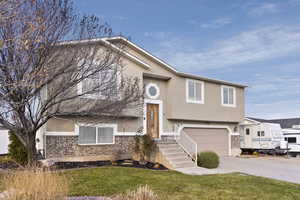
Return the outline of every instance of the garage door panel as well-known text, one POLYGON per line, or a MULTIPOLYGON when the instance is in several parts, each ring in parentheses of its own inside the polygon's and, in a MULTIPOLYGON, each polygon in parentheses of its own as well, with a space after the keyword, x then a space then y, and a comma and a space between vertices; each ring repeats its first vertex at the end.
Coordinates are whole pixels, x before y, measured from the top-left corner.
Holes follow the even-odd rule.
POLYGON ((184 131, 185 132, 198 144, 198 152, 207 151, 205 150, 213 151, 220 155, 228 155, 229 150, 229 143, 228 145, 229 139, 228 140, 229 135, 227 129, 217 129, 197 128, 185 128, 184 131))

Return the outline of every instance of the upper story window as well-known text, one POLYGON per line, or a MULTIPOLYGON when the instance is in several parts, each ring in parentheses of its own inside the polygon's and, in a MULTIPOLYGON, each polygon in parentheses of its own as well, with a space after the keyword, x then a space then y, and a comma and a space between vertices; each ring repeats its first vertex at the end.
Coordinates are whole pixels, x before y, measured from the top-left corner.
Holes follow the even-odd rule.
POLYGON ((204 82, 190 79, 186 79, 186 101, 189 103, 196 103, 203 104, 204 102, 204 82))
POLYGON ((104 99, 118 96, 118 85, 120 81, 120 73, 117 68, 118 67, 112 67, 111 69, 105 70, 100 71, 88 77, 78 84, 78 93, 81 94, 88 93, 82 97, 99 99, 104 99))
POLYGON ((159 94, 160 96, 160 91, 158 86, 157 85, 153 83, 149 83, 148 85, 147 83, 146 89, 146 93, 149 98, 154 99, 158 98, 159 94))
POLYGON ((236 91, 234 87, 226 86, 222 86, 221 88, 222 104, 223 106, 227 106, 234 107, 236 106, 236 91))

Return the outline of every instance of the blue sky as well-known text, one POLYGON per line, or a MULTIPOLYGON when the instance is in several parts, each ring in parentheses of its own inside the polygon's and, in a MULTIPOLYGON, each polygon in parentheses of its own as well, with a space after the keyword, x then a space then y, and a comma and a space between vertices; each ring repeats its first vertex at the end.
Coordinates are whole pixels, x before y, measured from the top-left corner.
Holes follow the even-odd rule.
POLYGON ((112 0, 108 1, 98 0, 75 0, 75 6, 83 13, 93 13, 108 22, 112 27, 114 32, 131 38, 131 40, 167 62, 182 71, 218 79, 250 85, 246 93, 246 112, 248 116, 266 118, 277 118, 300 117, 300 0, 173 0, 112 0))

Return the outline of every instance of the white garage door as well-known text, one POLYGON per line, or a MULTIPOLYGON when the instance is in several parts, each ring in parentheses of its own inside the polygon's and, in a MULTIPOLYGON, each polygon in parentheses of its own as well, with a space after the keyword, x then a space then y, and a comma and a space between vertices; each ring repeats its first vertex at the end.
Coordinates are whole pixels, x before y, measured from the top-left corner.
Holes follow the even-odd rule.
POLYGON ((198 145, 198 152, 207 151, 207 150, 216 152, 219 155, 229 155, 229 134, 227 130, 228 129, 223 129, 203 128, 184 128, 184 132, 186 132, 198 145))
POLYGON ((0 155, 3 154, 7 154, 8 152, 9 139, 9 135, 7 130, 0 130, 0 155))

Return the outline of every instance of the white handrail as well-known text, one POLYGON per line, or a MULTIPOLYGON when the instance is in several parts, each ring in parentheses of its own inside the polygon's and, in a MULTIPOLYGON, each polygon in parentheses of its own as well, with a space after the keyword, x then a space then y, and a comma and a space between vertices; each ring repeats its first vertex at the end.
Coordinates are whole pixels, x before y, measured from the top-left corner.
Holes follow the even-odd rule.
POLYGON ((197 167, 197 157, 198 149, 197 144, 188 134, 183 131, 181 131, 175 138, 176 141, 190 157, 195 160, 195 164, 197 167))

